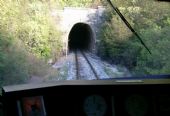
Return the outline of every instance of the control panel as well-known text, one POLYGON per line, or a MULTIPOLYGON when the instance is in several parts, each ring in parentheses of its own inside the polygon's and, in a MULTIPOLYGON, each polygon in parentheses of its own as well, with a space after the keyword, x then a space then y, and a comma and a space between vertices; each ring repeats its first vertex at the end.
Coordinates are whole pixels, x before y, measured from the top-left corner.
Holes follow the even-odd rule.
POLYGON ((50 83, 31 85, 28 84, 26 85, 3 87, 3 104, 4 116, 55 116, 59 115, 60 116, 121 116, 170 116, 170 85, 167 83, 150 84, 148 83, 128 83, 130 82, 116 84, 113 80, 96 80, 94 81, 64 81, 56 83, 50 83))

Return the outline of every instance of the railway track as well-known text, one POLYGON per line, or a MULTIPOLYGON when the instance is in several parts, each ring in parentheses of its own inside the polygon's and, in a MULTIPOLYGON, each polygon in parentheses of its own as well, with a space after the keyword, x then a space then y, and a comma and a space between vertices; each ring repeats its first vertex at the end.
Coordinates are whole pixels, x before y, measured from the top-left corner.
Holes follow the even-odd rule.
POLYGON ((82 51, 77 51, 76 49, 75 53, 75 57, 76 71, 76 79, 78 80, 82 79, 81 70, 81 61, 79 59, 80 54, 82 57, 83 55, 83 57, 89 66, 91 71, 92 71, 95 78, 96 79, 97 79, 98 81, 99 77, 96 71, 95 70, 95 69, 90 61, 86 55, 86 53, 82 51))

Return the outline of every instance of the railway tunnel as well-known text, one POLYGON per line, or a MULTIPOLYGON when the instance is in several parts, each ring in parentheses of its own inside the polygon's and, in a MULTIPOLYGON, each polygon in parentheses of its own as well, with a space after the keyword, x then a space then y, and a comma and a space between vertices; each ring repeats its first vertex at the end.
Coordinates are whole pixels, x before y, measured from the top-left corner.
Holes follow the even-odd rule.
POLYGON ((95 35, 90 25, 89 25, 85 23, 75 23, 77 24, 73 25, 73 27, 72 27, 68 37, 68 45, 69 51, 79 50, 86 51, 92 51, 92 50, 94 47, 95 39, 95 35))

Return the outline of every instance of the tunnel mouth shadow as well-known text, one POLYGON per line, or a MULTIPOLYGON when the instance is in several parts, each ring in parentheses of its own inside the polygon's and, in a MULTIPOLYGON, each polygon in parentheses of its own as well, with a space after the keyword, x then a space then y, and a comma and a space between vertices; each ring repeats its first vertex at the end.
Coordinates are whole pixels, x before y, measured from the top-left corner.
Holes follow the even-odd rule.
POLYGON ((92 50, 94 46, 94 42, 95 38, 94 33, 90 25, 89 25, 85 23, 76 23, 76 24, 72 26, 74 27, 72 27, 68 37, 68 46, 69 52, 77 50, 84 51, 90 51, 92 50))

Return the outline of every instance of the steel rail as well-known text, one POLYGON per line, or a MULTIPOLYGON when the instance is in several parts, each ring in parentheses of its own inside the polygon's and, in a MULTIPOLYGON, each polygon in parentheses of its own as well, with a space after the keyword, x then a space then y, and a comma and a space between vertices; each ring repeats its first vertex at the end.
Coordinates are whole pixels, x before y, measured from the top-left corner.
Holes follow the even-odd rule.
POLYGON ((80 75, 79 70, 80 70, 79 67, 78 59, 77 50, 75 50, 75 57, 76 69, 76 79, 79 80, 80 79, 80 75))
POLYGON ((86 60, 93 72, 97 80, 99 79, 99 77, 97 73, 92 65, 90 61, 87 57, 83 51, 81 51, 81 52, 83 56, 86 60))
MULTIPOLYGON (((75 58, 76 72, 76 79, 79 80, 81 79, 80 70, 80 68, 79 63, 77 50, 73 51, 75 52, 75 58)), ((97 73, 92 65, 90 61, 86 55, 83 51, 80 51, 80 52, 87 62, 91 69, 97 80, 99 79, 99 77, 97 73)))

